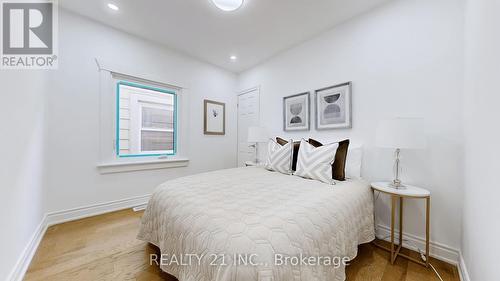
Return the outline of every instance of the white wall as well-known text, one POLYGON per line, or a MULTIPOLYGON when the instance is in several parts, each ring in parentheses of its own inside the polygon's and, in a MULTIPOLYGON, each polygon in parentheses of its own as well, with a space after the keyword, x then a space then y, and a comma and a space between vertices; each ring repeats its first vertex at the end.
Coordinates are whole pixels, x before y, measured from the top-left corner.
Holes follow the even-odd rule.
MULTIPOLYGON (((392 2, 373 11, 351 20, 268 61, 242 74, 239 78, 238 89, 261 85, 261 122, 270 129, 271 134, 297 138, 313 136, 323 141, 331 141, 349 137, 356 143, 365 143, 364 177, 369 180, 391 179, 392 175, 392 152, 378 149, 373 146, 376 127, 380 119, 398 116, 425 117, 429 144, 427 150, 415 152, 403 152, 403 181, 427 187, 432 193, 432 241, 444 244, 455 249, 460 247, 462 187, 462 136, 461 132, 463 77, 463 8, 460 1, 450 0, 404 0, 392 2), (316 132, 313 120, 311 132, 288 134, 282 131, 282 97, 320 88, 348 81, 353 81, 353 129, 316 132)), ((405 231, 425 238, 424 205, 422 201, 411 201, 406 204, 405 231)), ((382 224, 389 225, 389 204, 380 200, 377 205, 377 215, 382 224)))
POLYGON ((465 185, 463 219, 463 237, 462 250, 464 258, 471 280, 491 281, 498 280, 500 275, 500 269, 497 264, 500 259, 500 245, 498 241, 500 234, 500 206, 499 202, 500 192, 498 181, 498 171, 500 155, 500 133, 498 123, 500 119, 500 87, 498 79, 500 72, 500 36, 499 32, 500 20, 498 13, 500 9, 500 2, 487 0, 468 0, 466 6, 466 47, 465 51, 466 65, 464 105, 465 119, 465 185))
POLYGON ((0 70, 1 99, 0 106, 0 124, 2 140, 0 147, 0 196, 2 207, 0 214, 0 280, 5 280, 18 260, 43 217, 45 205, 44 174, 45 125, 45 102, 48 77, 47 72, 28 70, 0 70))
POLYGON ((155 44, 102 25, 63 10, 60 13, 59 34, 60 42, 59 68, 54 74, 53 90, 48 96, 48 145, 47 182, 49 191, 48 202, 48 212, 57 211, 148 194, 160 183, 172 178, 190 174, 236 166, 236 118, 235 75, 210 65, 202 63, 155 44), (96 170, 99 163, 99 77, 94 57, 131 69, 136 73, 147 73, 186 87, 189 97, 189 120, 182 120, 183 124, 189 127, 188 138, 182 141, 188 149, 188 155, 191 160, 188 167, 180 168, 102 175, 96 170), (203 98, 218 100, 226 103, 226 136, 203 136, 203 98))

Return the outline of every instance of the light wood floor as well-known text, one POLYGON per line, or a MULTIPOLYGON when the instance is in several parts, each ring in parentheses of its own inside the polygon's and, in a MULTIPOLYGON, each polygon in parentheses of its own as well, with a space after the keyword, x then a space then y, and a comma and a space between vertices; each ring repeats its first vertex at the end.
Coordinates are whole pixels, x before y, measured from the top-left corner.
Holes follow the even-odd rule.
MULTIPOLYGON (((46 233, 30 266, 24 280, 41 280, 62 281, 83 280, 87 281, 100 280, 142 280, 146 281, 162 280, 175 281, 176 279, 164 273, 156 266, 149 266, 149 253, 157 253, 156 247, 135 239, 137 233, 142 212, 134 212, 130 210, 116 212, 66 223, 50 227, 46 233)), ((399 258, 394 265, 390 265, 388 253, 370 244, 360 245, 358 257, 347 267, 347 281, 440 281, 431 270, 399 258)), ((432 259, 431 262, 440 273, 444 281, 459 281, 457 267, 432 259)))

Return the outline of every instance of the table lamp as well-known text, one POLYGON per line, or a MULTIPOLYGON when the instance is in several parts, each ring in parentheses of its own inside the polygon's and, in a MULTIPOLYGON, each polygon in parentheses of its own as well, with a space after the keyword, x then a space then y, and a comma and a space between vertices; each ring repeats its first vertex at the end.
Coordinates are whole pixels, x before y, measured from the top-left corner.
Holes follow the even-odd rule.
POLYGON ((390 185, 397 189, 405 188, 400 179, 401 170, 400 169, 400 156, 401 150, 412 149, 424 149, 426 145, 426 140, 424 134, 423 119, 417 118, 394 118, 381 121, 378 127, 376 137, 376 143, 378 147, 395 149, 394 178, 390 185))
POLYGON ((247 141, 250 143, 255 143, 249 146, 255 148, 255 163, 257 164, 259 163, 258 152, 258 143, 267 142, 268 140, 268 136, 267 131, 265 128, 257 126, 252 126, 248 128, 248 134, 247 141))

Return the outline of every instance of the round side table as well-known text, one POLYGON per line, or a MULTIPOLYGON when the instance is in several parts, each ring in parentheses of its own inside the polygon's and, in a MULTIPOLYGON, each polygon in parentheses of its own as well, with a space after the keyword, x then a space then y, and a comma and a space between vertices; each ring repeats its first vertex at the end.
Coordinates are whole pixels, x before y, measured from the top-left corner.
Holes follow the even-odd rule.
POLYGON ((429 263, 430 228, 430 192, 423 188, 408 185, 398 188, 392 187, 390 182, 375 182, 370 184, 374 191, 377 191, 391 196, 391 243, 390 248, 385 247, 375 242, 376 246, 388 251, 391 253, 391 264, 393 264, 398 256, 400 256, 409 260, 428 267, 429 263), (424 199, 426 202, 426 236, 425 263, 419 260, 400 253, 403 242, 403 203, 405 198, 409 198, 424 199), (395 221, 397 205, 399 200, 399 245, 395 245, 395 221))

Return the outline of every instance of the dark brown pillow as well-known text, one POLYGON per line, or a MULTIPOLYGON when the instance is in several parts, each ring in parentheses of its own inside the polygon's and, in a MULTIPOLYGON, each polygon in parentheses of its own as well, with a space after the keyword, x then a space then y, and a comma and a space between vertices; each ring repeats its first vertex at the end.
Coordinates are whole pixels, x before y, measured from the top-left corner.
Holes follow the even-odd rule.
MULTIPOLYGON (((300 145, 300 141, 296 141, 294 143, 293 141, 293 146, 292 165, 292 171, 295 171, 296 169, 298 154, 299 149, 300 145)), ((288 143, 288 141, 279 137, 276 137, 276 142, 282 146, 288 143)))
MULTIPOLYGON (((336 180, 343 181, 345 180, 345 169, 347 154, 348 153, 349 139, 345 139, 347 140, 340 141, 337 150, 335 157, 334 163, 332 165, 332 178, 336 180)), ((315 147, 319 147, 323 145, 323 144, 316 140, 310 138, 308 142, 315 147)))

